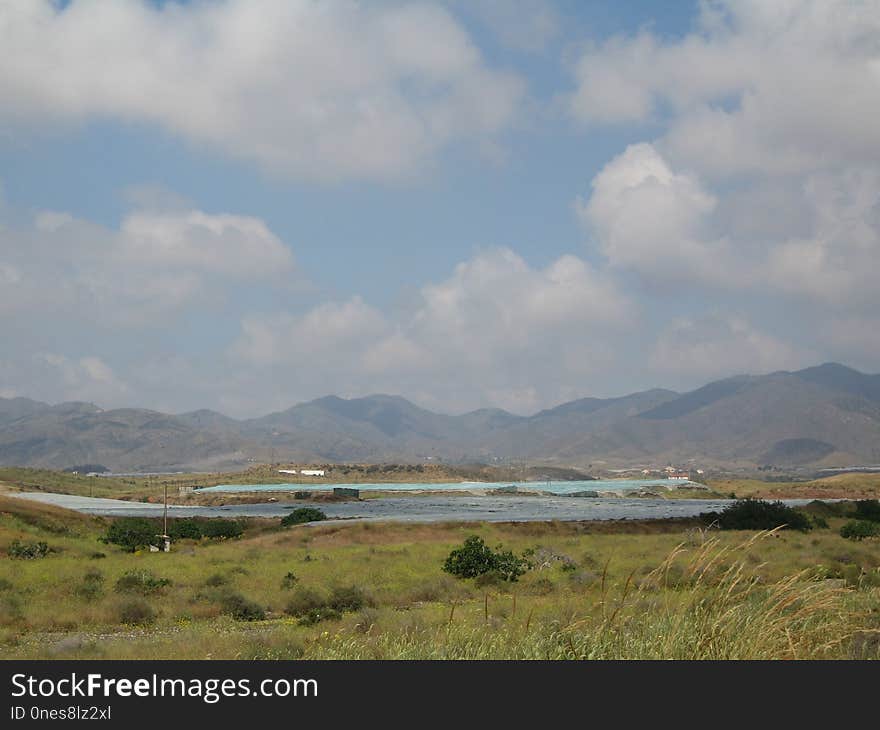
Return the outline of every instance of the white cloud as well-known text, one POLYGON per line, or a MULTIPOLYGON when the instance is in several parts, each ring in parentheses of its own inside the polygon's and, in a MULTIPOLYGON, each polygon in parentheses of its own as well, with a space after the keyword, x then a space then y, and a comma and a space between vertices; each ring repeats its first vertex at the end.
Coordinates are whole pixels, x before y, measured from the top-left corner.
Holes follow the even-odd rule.
POLYGON ((51 0, 8 0, 0 6, 0 118, 26 125, 108 118, 148 122, 283 175, 328 181, 353 178, 392 178, 416 173, 442 146, 459 139, 487 140, 508 126, 515 117, 524 86, 513 74, 489 68, 466 32, 446 10, 434 4, 370 4, 344 0, 231 0, 155 5, 139 0, 74 0, 64 8, 51 0))
POLYGON ((613 266, 635 270, 648 279, 697 279, 727 282, 733 274, 727 243, 723 238, 713 239, 707 223, 717 206, 717 198, 705 189, 693 175, 674 171, 651 144, 635 144, 608 163, 592 181, 592 192, 588 199, 578 199, 574 205, 579 218, 594 235, 600 249, 613 266))
POLYGON ((74 359, 55 353, 47 353, 39 357, 37 364, 42 360, 60 381, 56 386, 63 400, 92 401, 98 400, 105 403, 124 404, 126 398, 131 398, 131 391, 128 385, 118 378, 113 369, 97 356, 90 356, 74 359))
POLYGON ((742 317, 715 313, 696 318, 681 318, 674 321, 658 336, 650 357, 652 366, 661 373, 692 381, 695 377, 706 380, 740 373, 754 374, 808 366, 817 362, 815 354, 759 330, 742 317))
POLYGON ((5 284, 0 290, 0 310, 37 320, 75 320, 120 325, 164 323, 166 316, 200 300, 215 301, 224 282, 261 282, 280 285, 296 271, 292 253, 258 218, 225 214, 210 214, 197 210, 182 210, 175 212, 135 211, 126 216, 118 229, 112 229, 54 211, 37 212, 31 225, 0 228, 0 279, 5 284))
POLYGON ((843 161, 862 164, 880 159, 880 126, 873 122, 880 114, 880 14, 874 2, 855 3, 844 0, 803 0, 771 4, 760 0, 719 0, 703 4, 698 29, 682 38, 666 42, 648 32, 612 39, 585 51, 574 66, 576 88, 569 97, 570 112, 584 123, 657 122, 669 124, 665 144, 676 161, 713 176, 748 174, 787 174, 838 165, 843 161))
POLYGON ((235 362, 245 362, 310 395, 331 392, 362 394, 380 391, 402 393, 445 411, 488 405, 525 410, 555 402, 572 391, 572 383, 608 364, 609 349, 602 339, 633 323, 637 315, 633 304, 609 281, 576 256, 563 256, 543 268, 533 268, 508 248, 486 251, 458 265, 448 279, 423 286, 411 311, 393 318, 378 312, 357 297, 345 302, 318 305, 304 314, 244 319, 241 336, 229 353, 235 362))

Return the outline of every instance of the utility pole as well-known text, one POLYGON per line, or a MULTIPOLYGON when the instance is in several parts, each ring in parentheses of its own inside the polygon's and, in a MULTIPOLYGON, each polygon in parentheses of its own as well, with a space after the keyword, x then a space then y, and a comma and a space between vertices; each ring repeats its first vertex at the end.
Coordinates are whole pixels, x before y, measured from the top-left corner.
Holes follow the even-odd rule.
POLYGON ((163 546, 165 552, 170 552, 170 540, 168 534, 167 523, 168 505, 167 501, 168 491, 168 486, 166 481, 164 484, 164 498, 163 521, 163 546))

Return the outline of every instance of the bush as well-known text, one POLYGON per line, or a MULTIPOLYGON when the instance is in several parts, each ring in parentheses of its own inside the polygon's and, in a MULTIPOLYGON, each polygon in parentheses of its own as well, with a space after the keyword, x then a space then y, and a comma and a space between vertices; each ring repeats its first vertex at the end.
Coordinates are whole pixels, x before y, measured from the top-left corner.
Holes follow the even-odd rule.
POLYGON ((516 581, 526 570, 528 564, 525 559, 514 555, 511 551, 494 551, 486 545, 482 538, 475 535, 467 538, 462 546, 451 551, 443 566, 444 571, 460 578, 471 578, 490 573, 497 573, 502 580, 509 581, 516 581))
POLYGON ((298 581, 298 577, 292 572, 288 572, 281 580, 281 590, 289 590, 293 589, 298 581))
POLYGON ((191 539, 198 540, 204 535, 199 521, 194 519, 188 518, 186 519, 179 519, 171 521, 168 528, 168 535, 172 540, 191 539))
POLYGON ((163 588, 171 584, 169 579, 155 576, 151 571, 142 569, 125 572, 116 582, 115 587, 116 592, 125 593, 139 593, 144 596, 153 594, 158 592, 163 588))
POLYGON ((813 528, 810 521, 803 513, 799 512, 779 501, 771 502, 755 499, 739 500, 728 506, 720 513, 704 513, 700 516, 707 521, 717 521, 722 530, 771 530, 784 525, 789 528, 805 532, 813 528))
POLYGON ((866 538, 874 537, 880 535, 880 524, 866 520, 852 520, 842 526, 839 533, 843 538, 860 541, 866 538))
POLYGON ((370 600, 358 586, 351 585, 349 586, 337 586, 332 589, 331 594, 327 602, 329 607, 341 613, 357 611, 371 603, 370 600))
POLYGON ((121 623, 129 625, 148 625, 154 622, 156 618, 156 612, 147 602, 141 599, 136 599, 125 602, 119 607, 119 619, 121 623))
POLYGON ((187 518, 172 521, 169 525, 168 534, 173 540, 188 539, 197 540, 203 538, 220 539, 239 538, 245 530, 239 521, 224 519, 187 518))
POLYGON ((298 587, 289 599, 285 608, 285 613, 298 618, 304 616, 311 611, 323 608, 326 603, 326 598, 313 589, 305 587, 298 587))
POLYGON ((281 520, 281 526, 284 527, 311 522, 327 520, 327 516, 321 509, 307 507, 305 508, 298 508, 285 515, 281 520))
POLYGON ((115 520, 109 527, 105 535, 100 540, 106 544, 116 544, 130 552, 152 545, 158 545, 159 540, 158 535, 160 529, 152 522, 146 518, 123 517, 115 520))
POLYGON ((865 500, 858 500, 855 504, 855 511, 854 515, 855 519, 859 520, 875 522, 880 522, 880 501, 873 499, 867 499, 865 500))
POLYGON ((11 544, 8 550, 8 554, 10 558, 21 559, 38 559, 46 557, 51 551, 51 549, 46 542, 42 542, 24 543, 16 539, 11 544))
POLYGON ((264 620, 266 617, 265 609, 259 604, 246 598, 240 593, 230 592, 223 595, 221 602, 223 611, 237 620, 244 621, 255 621, 264 620))
POLYGON ((232 539, 241 537, 244 532, 243 526, 239 521, 222 519, 205 520, 202 524, 202 533, 204 537, 211 539, 232 539))
POLYGON ((205 584, 210 587, 218 587, 226 585, 230 582, 228 576, 219 573, 215 573, 206 578, 205 584))
POLYGON ((74 592, 79 596, 89 601, 99 598, 103 593, 105 577, 99 570, 92 568, 86 572, 81 582, 75 587, 74 592))

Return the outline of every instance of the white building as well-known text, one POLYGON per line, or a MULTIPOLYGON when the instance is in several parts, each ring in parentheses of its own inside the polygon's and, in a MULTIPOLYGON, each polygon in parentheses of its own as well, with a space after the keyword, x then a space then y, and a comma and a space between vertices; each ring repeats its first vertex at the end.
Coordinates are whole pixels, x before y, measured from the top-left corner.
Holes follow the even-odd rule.
POLYGON ((317 476, 321 477, 325 476, 325 470, 321 469, 303 469, 300 473, 304 476, 317 476))
POLYGON ((279 469, 278 472, 284 474, 292 474, 294 475, 298 473, 297 470, 293 469, 279 469))

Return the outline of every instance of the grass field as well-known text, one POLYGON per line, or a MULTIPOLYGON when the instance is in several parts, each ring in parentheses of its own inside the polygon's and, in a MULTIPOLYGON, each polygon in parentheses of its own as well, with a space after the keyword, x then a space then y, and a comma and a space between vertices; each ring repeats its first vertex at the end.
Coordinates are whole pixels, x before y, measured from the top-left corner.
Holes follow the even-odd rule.
POLYGON ((172 553, 128 553, 99 541, 107 521, 0 495, 0 658, 845 658, 880 657, 880 544, 876 539, 853 543, 836 534, 842 519, 828 513, 828 528, 805 533, 707 532, 697 522, 465 524, 414 525, 357 523, 279 528, 277 521, 251 521, 240 540, 176 542, 172 553), (473 534, 518 553, 532 549, 534 566, 517 583, 457 579, 441 571, 449 551, 473 534), (46 543, 51 552, 41 559, 13 559, 7 555, 14 540, 46 543))

